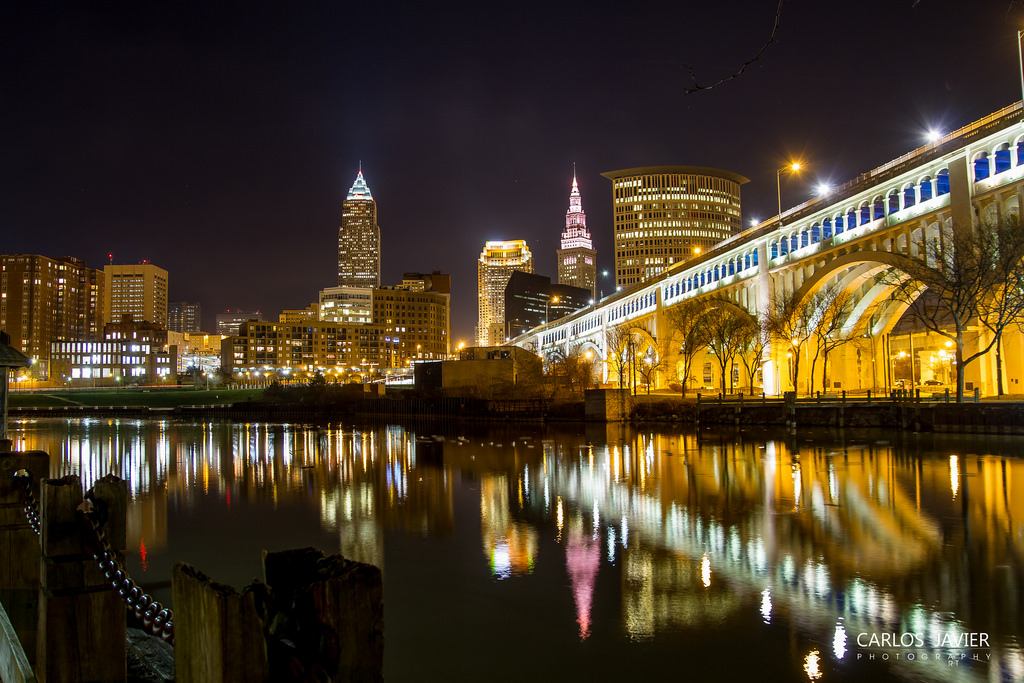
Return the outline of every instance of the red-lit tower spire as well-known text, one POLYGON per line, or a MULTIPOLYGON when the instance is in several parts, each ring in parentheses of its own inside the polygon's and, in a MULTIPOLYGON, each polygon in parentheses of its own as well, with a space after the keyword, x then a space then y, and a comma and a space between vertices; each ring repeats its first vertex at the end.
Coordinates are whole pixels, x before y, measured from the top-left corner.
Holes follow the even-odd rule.
POLYGON ((596 285, 596 253, 591 236, 586 226, 586 221, 574 166, 574 172, 565 223, 561 236, 561 248, 557 250, 558 265, 558 283, 589 289, 593 297, 596 285))

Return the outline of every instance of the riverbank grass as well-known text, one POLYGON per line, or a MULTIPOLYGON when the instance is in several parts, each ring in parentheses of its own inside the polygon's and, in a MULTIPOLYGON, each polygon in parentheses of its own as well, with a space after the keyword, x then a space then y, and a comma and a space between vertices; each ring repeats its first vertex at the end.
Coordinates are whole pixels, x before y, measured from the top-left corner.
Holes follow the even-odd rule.
POLYGON ((151 408, 168 408, 186 405, 217 405, 260 400, 264 389, 231 389, 219 388, 211 390, 186 388, 154 389, 132 389, 39 391, 10 393, 10 408, 56 407, 63 406, 145 406, 151 408))

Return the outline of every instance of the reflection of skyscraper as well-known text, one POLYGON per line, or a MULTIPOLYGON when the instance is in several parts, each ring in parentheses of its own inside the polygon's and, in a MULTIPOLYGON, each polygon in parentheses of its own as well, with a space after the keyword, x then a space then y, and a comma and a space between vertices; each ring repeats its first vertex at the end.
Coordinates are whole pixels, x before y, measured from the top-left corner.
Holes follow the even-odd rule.
POLYGON ((513 271, 533 273, 533 261, 531 253, 524 239, 510 241, 487 241, 478 261, 478 323, 476 331, 476 346, 490 346, 502 344, 506 337, 504 326, 505 288, 513 271))
POLYGON ((492 573, 499 578, 506 578, 531 573, 538 549, 537 531, 528 524, 512 521, 507 476, 500 474, 484 476, 481 481, 481 523, 484 551, 490 563, 492 573))
POLYGON ((586 219, 576 178, 574 172, 569 207, 566 216, 565 227, 561 236, 561 248, 557 250, 557 268, 559 284, 590 289, 591 299, 595 296, 596 278, 596 254, 590 234, 586 226, 586 219))
POLYGON ((577 612, 577 623, 579 624, 581 640, 588 638, 590 634, 591 610, 595 584, 600 565, 600 540, 584 532, 581 517, 576 520, 569 530, 566 551, 566 566, 572 586, 572 590, 577 612))
POLYGON ((380 287, 380 231, 377 224, 376 205, 360 169, 356 178, 343 203, 343 214, 338 239, 338 286, 365 287, 380 287))

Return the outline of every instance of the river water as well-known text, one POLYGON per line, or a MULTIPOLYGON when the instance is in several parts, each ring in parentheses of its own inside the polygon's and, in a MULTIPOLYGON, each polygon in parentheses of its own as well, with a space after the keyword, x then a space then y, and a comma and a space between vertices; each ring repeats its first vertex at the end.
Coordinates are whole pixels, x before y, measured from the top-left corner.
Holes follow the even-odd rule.
POLYGON ((385 678, 390 681, 634 680, 759 681, 1024 681, 1024 438, 908 435, 860 432, 787 435, 752 431, 698 436, 682 429, 587 426, 412 427, 86 419, 13 421, 15 448, 49 451, 52 475, 79 474, 86 485, 111 472, 130 482, 128 572, 168 604, 171 568, 181 560, 238 589, 262 575, 261 552, 311 546, 379 566, 384 576, 385 678))

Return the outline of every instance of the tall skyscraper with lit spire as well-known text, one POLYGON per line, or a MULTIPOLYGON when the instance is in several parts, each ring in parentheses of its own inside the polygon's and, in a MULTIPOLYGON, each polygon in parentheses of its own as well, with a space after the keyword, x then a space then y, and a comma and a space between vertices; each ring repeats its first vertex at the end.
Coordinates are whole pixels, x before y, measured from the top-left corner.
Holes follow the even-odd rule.
POLYGON ((343 203, 343 213, 338 238, 338 287, 367 287, 376 288, 380 286, 380 232, 377 222, 375 202, 367 185, 360 166, 358 174, 343 203))
POLYGON ((596 254, 591 236, 586 226, 586 219, 574 169, 573 178, 564 230, 561 235, 561 248, 557 250, 557 259, 558 283, 588 289, 594 297, 596 285, 596 254))

